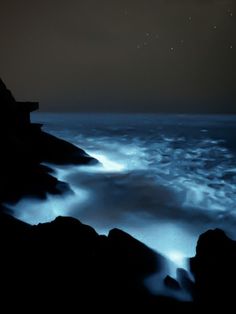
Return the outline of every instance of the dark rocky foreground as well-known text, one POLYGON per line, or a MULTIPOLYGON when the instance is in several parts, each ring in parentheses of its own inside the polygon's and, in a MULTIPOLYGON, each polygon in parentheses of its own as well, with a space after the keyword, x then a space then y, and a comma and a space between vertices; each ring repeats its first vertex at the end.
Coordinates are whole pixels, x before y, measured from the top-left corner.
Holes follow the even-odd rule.
POLYGON ((38 108, 38 103, 17 102, 0 79, 0 111, 1 115, 0 132, 1 148, 0 163, 0 308, 2 312, 21 311, 52 311, 85 313, 94 312, 111 313, 132 311, 140 313, 182 313, 221 312, 228 313, 235 312, 236 294, 235 290, 236 276, 236 242, 232 241, 220 230, 211 230, 200 236, 196 250, 196 256, 189 261, 195 284, 190 280, 187 272, 179 268, 176 280, 168 276, 162 282, 170 292, 189 291, 194 301, 188 302, 179 301, 169 296, 154 296, 145 288, 144 281, 150 275, 161 272, 166 262, 165 258, 121 230, 115 229, 111 230, 108 236, 98 235, 94 229, 81 223, 76 219, 59 217, 53 222, 32 226, 18 220, 7 214, 7 209, 1 204, 16 201, 26 194, 44 198, 47 193, 57 194, 69 190, 68 186, 53 177, 51 169, 41 163, 72 164, 84 164, 97 162, 82 150, 41 130, 41 125, 30 123, 30 112, 38 108))
POLYGON ((96 161, 82 150, 71 144, 46 133, 41 130, 42 125, 30 123, 30 113, 38 108, 38 103, 30 102, 17 102, 0 78, 0 148, 1 152, 0 157, 0 203, 7 201, 15 201, 26 195, 30 195, 44 198, 47 193, 57 194, 70 189, 65 183, 60 182, 51 174, 52 170, 40 163, 69 164, 73 164, 78 165, 91 163, 96 161))
POLYGON ((220 309, 226 313, 230 313, 230 307, 235 306, 236 254, 236 242, 231 240, 220 230, 211 230, 200 236, 197 246, 196 256, 190 260, 192 272, 195 278, 195 284, 191 283, 187 278, 184 270, 179 270, 178 282, 169 277, 164 280, 171 290, 191 289, 193 296, 193 302, 182 302, 170 297, 153 296, 143 285, 143 279, 155 272, 161 272, 165 259, 123 231, 116 229, 111 230, 108 236, 99 236, 91 226, 84 225, 74 218, 58 217, 53 222, 32 226, 22 222, 6 214, 1 213, 0 218, 0 243, 1 257, 0 261, 1 275, 0 285, 1 289, 0 306, 7 305, 9 310, 17 304, 18 309, 32 309, 32 305, 39 310, 63 310, 85 313, 92 311, 103 312, 125 312, 129 310, 148 313, 198 313, 207 311, 211 313, 220 309))
POLYGON ((57 310, 65 308, 69 311, 73 309, 77 312, 87 313, 93 310, 109 312, 146 309, 148 313, 153 313, 162 305, 171 309, 175 308, 181 312, 189 309, 190 304, 180 303, 172 299, 154 297, 146 289, 143 284, 144 278, 156 271, 161 271, 164 261, 163 257, 155 253, 143 244, 120 230, 112 229, 107 237, 98 235, 93 228, 82 224, 76 219, 59 217, 52 222, 35 226, 31 226, 15 219, 5 214, 0 214, 0 220, 1 258, 0 262, 1 272, 1 279, 0 283, 1 289, 0 304, 13 299, 23 308, 28 308, 30 302, 39 308, 57 310))

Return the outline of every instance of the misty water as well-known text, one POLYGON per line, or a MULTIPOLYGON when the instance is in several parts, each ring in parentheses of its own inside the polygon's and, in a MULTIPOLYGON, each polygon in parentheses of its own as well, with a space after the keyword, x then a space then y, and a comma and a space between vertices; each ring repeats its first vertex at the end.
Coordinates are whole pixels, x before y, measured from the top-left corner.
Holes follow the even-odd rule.
POLYGON ((106 234, 111 229, 117 226, 169 258, 179 266, 186 267, 185 257, 194 256, 198 235, 210 228, 221 227, 232 237, 236 239, 236 141, 236 116, 157 115, 73 114, 60 114, 38 113, 33 115, 33 122, 44 123, 44 130, 64 139, 84 149, 100 161, 100 165, 54 167, 57 178, 69 183, 74 193, 62 196, 48 196, 47 201, 23 199, 14 208, 15 217, 32 224, 49 221, 59 215, 72 216, 94 227, 99 233, 106 234))

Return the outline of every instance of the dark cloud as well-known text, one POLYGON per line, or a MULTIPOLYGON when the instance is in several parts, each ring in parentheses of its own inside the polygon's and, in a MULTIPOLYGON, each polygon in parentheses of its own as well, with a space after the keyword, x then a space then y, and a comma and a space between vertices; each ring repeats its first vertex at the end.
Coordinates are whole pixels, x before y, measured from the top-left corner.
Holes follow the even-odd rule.
POLYGON ((234 112, 236 107, 235 52, 236 47, 235 32, 236 21, 235 0, 181 0, 111 1, 106 0, 62 1, 51 0, 46 2, 32 1, 1 0, 0 33, 1 39, 0 62, 1 74, 18 98, 29 99, 39 99, 42 110, 115 111, 195 111, 234 112))

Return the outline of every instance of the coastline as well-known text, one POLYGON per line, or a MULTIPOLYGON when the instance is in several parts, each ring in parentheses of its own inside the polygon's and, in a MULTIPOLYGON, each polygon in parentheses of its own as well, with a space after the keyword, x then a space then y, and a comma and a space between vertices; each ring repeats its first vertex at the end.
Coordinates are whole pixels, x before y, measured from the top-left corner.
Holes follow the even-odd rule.
MULTIPOLYGON (((6 207, 1 206, 0 210, 1 260, 2 278, 1 283, 3 290, 2 299, 3 303, 12 298, 23 300, 25 295, 42 307, 52 306, 56 309, 66 306, 71 309, 75 307, 91 309, 96 301, 97 309, 110 310, 110 301, 120 311, 125 308, 139 310, 143 307, 148 314, 165 308, 163 312, 170 310, 185 313, 198 313, 204 309, 234 305, 234 293, 229 285, 236 280, 236 242, 231 240, 219 229, 207 231, 199 237, 195 257, 191 258, 189 263, 195 282, 190 279, 186 271, 178 269, 177 280, 167 276, 162 283, 174 295, 176 291, 182 290, 192 295, 193 301, 183 302, 171 296, 155 296, 144 286, 144 280, 152 274, 160 272, 166 262, 165 258, 128 234, 118 229, 112 229, 107 236, 98 235, 94 229, 73 218, 59 217, 52 222, 31 226, 12 217, 6 207), (22 290, 24 281, 28 285, 22 290)), ((0 203, 15 202, 27 195, 44 199, 48 193, 59 194, 70 191, 69 186, 55 178, 50 167, 42 166, 42 162, 54 163, 60 165, 84 165, 97 163, 97 160, 91 157, 83 150, 65 141, 48 134, 41 130, 42 125, 30 123, 30 112, 38 108, 37 103, 17 102, 1 80, 0 83, 0 96, 2 120, 1 131, 2 146, 1 163, 0 203)), ((24 300, 22 306, 26 307, 24 300)))

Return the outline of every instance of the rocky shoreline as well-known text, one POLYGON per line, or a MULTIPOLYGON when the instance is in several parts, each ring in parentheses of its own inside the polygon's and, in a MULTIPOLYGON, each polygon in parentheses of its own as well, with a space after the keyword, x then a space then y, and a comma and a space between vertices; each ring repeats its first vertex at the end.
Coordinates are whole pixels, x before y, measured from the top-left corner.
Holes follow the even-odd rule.
POLYGON ((98 162, 94 158, 90 157, 85 151, 63 140, 42 131, 42 125, 30 123, 30 112, 38 109, 38 103, 32 102, 17 102, 0 78, 0 112, 1 116, 0 131, 1 152, 0 157, 0 171, 1 175, 0 186, 0 203, 17 201, 23 196, 34 196, 42 198, 46 197, 47 193, 54 194, 59 194, 69 190, 69 187, 64 183, 57 180, 52 174, 52 169, 41 164, 44 163, 51 163, 63 165, 68 164, 80 165, 98 162))
POLYGON ((222 230, 210 230, 200 236, 196 248, 196 255, 188 261, 194 281, 191 280, 185 270, 179 269, 177 273, 177 280, 168 276, 162 282, 169 291, 186 291, 192 295, 192 302, 181 301, 169 296, 157 296, 152 294, 144 284, 146 278, 156 273, 160 273, 166 263, 166 259, 126 233, 118 229, 111 230, 107 236, 97 234, 93 228, 83 224, 74 218, 60 217, 51 222, 32 226, 12 217, 4 203, 14 202, 27 195, 43 198, 49 193, 58 194, 69 190, 68 186, 54 177, 51 169, 41 163, 70 164, 78 165, 98 162, 76 146, 41 131, 42 125, 30 123, 30 112, 38 108, 38 103, 17 102, 0 79, 1 142, 0 167, 0 241, 1 257, 0 261, 1 277, 0 283, 1 291, 0 299, 2 308, 24 310, 50 310, 87 313, 91 311, 114 312, 136 311, 148 313, 165 313, 170 311, 178 313, 199 313, 203 311, 215 312, 221 310, 228 313, 235 303, 236 261, 236 242, 228 238, 222 230))
POLYGON ((188 290, 192 295, 193 301, 185 302, 166 296, 158 296, 151 294, 144 284, 144 279, 155 273, 161 272, 165 262, 164 258, 128 234, 118 229, 111 230, 107 236, 97 234, 94 229, 73 218, 67 217, 58 217, 53 222, 31 226, 1 212, 0 217, 1 258, 0 262, 1 272, 1 304, 11 298, 20 299, 22 308, 27 308, 28 299, 39 307, 57 310, 65 307, 68 311, 86 309, 85 313, 94 310, 107 312, 131 310, 138 311, 142 310, 146 313, 165 313, 169 311, 180 313, 199 313, 204 310, 215 311, 224 307, 226 314, 235 302, 235 295, 234 285, 236 277, 236 242, 231 240, 219 229, 211 230, 201 235, 198 241, 195 257, 189 260, 194 282, 191 281, 184 270, 179 269, 177 280, 167 276, 163 283, 171 290, 188 290))

